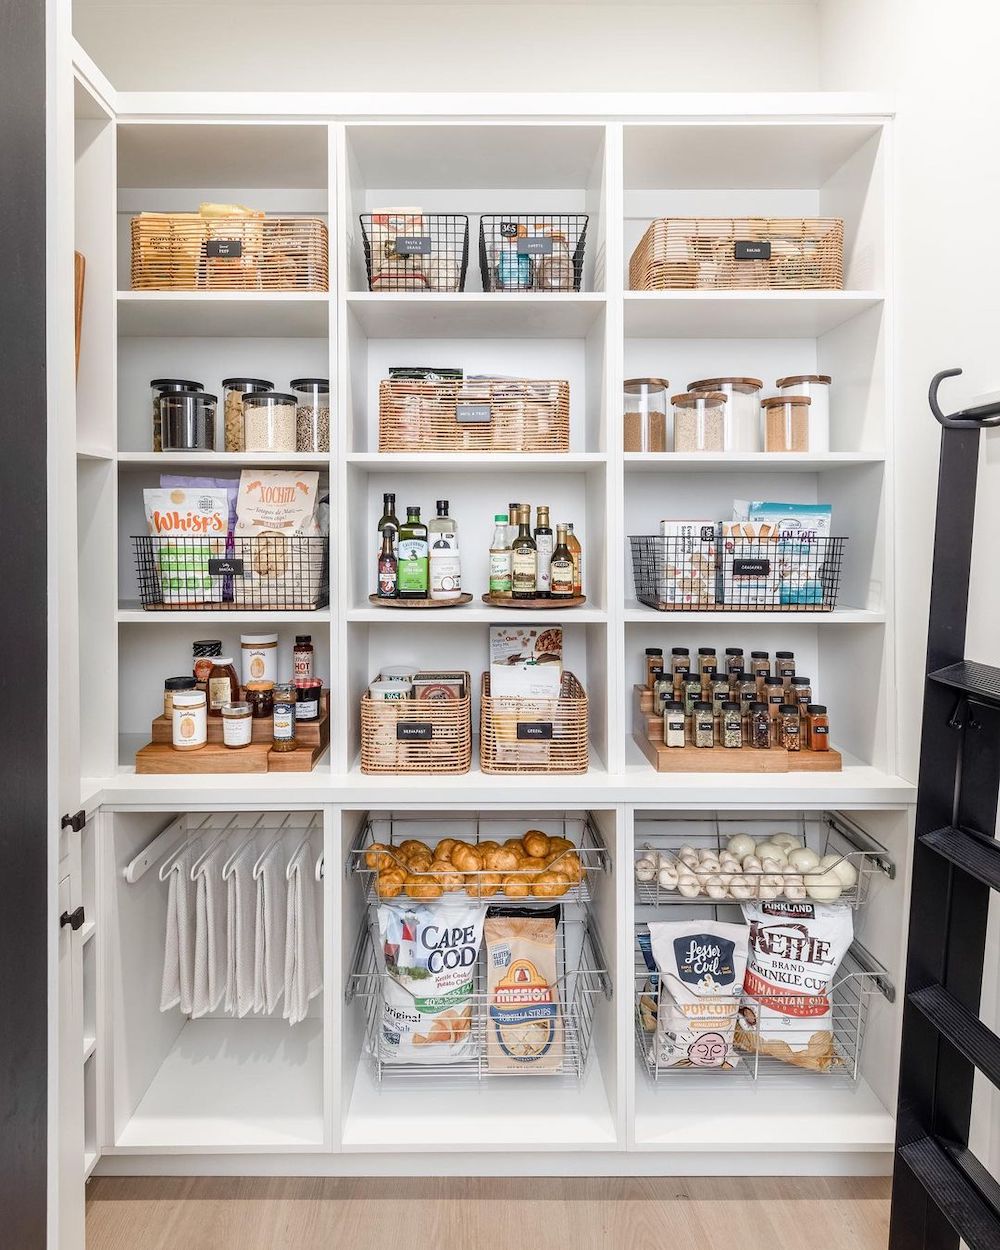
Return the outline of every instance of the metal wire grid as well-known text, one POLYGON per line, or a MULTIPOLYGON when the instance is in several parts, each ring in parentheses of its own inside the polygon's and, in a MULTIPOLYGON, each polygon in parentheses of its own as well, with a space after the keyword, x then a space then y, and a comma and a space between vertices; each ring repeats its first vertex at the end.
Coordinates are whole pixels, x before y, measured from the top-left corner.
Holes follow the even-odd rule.
MULTIPOLYGON (((737 1051, 740 1061, 731 1068, 685 1067, 661 1065, 657 1059, 655 1022, 658 1006, 658 993, 636 942, 635 952, 635 999, 634 1024, 637 1053, 651 1081, 701 1076, 711 1079, 731 1078, 774 1082, 781 1079, 800 1080, 805 1076, 821 1076, 826 1080, 839 1077, 852 1084, 857 1081, 870 1005, 873 995, 880 994, 891 1002, 894 998, 894 989, 886 969, 880 965, 860 943, 854 943, 843 960, 829 992, 835 1062, 825 1070, 801 1068, 760 1052, 760 1026, 741 1011, 740 1027, 753 1038, 748 1048, 737 1051)), ((814 1030, 807 1022, 802 1031, 803 1050, 814 1030)), ((774 1005, 779 1007, 784 995, 776 995, 774 1005)), ((646 927, 637 925, 637 933, 646 927)))
MULTIPOLYGON (((390 848, 408 837, 424 838, 412 830, 426 824, 429 828, 429 845, 436 845, 445 837, 452 836, 475 845, 490 839, 489 834, 501 823, 509 827, 517 817, 506 813, 501 816, 477 815, 470 819, 429 816, 403 816, 368 817, 348 855, 347 870, 358 878, 366 902, 370 905, 380 902, 376 885, 378 872, 366 866, 365 855, 375 841, 390 848), (405 822, 406 829, 401 834, 396 826, 405 822)), ((558 835, 574 842, 583 872, 582 881, 557 898, 509 896, 501 892, 488 897, 491 903, 509 903, 520 908, 546 908, 557 902, 566 905, 589 906, 595 898, 600 876, 611 872, 611 859, 600 832, 590 814, 576 816, 566 813, 551 815, 547 813, 539 819, 538 814, 525 818, 551 836, 558 829, 558 835)), ((504 871, 503 876, 531 878, 538 870, 504 871)), ((435 880, 433 873, 414 873, 406 867, 408 875, 435 880)), ((475 879, 489 875, 493 870, 462 874, 475 879)), ((549 866, 550 871, 559 871, 558 857, 549 866)))
POLYGON ((405 213, 369 213, 360 215, 368 283, 370 291, 419 291, 460 292, 465 290, 469 245, 469 217, 463 214, 405 213))
MULTIPOLYGON (((650 857, 658 867, 663 861, 679 866, 678 852, 685 846, 722 852, 731 836, 745 831, 754 836, 754 826, 760 830, 754 841, 761 841, 780 824, 799 837, 801 845, 815 851, 821 857, 834 853, 855 868, 858 881, 852 886, 844 888, 838 901, 858 909, 866 900, 873 880, 876 876, 895 877, 895 868, 889 852, 854 822, 843 816, 826 813, 811 816, 801 812, 796 819, 762 816, 738 817, 717 814, 679 819, 663 818, 664 831, 645 836, 635 853, 635 861, 650 857), (684 834, 676 830, 679 825, 685 826, 684 834), (692 831, 690 825, 702 826, 692 831)), ((689 898, 660 885, 658 878, 648 881, 635 880, 635 903, 640 906, 687 906, 718 902, 735 904, 743 900, 732 899, 715 900, 703 895, 689 898)), ((761 870, 740 873, 753 890, 749 898, 759 898, 759 887, 766 874, 761 870)))
POLYGON ((632 536, 630 540, 636 600, 659 611, 747 611, 817 612, 833 610, 837 605, 846 538, 834 537, 805 541, 781 538, 748 539, 727 537, 723 540, 696 536, 632 536))
POLYGON ((456 1061, 425 1064, 385 1062, 381 1053, 380 1036, 386 986, 390 979, 381 956, 377 922, 367 918, 360 932, 345 996, 348 1003, 358 1001, 364 1012, 364 1054, 376 1082, 391 1081, 426 1087, 429 1081, 438 1089, 450 1084, 470 1084, 492 1079, 520 1078, 558 1080, 579 1084, 584 1076, 591 1045, 598 997, 611 998, 611 981, 608 966, 590 918, 564 919, 557 924, 557 978, 555 983, 563 1032, 559 1069, 532 1074, 528 1071, 490 1071, 488 1064, 489 995, 486 986, 485 940, 474 969, 474 990, 469 1000, 472 1010, 470 1057, 456 1061), (567 930, 576 935, 580 953, 572 958, 567 953, 567 930))
POLYGON ((489 292, 534 291, 579 291, 581 287, 588 216, 583 214, 486 214, 480 218, 479 250, 483 290, 489 292))
POLYGON ((143 609, 160 611, 207 610, 227 610, 235 606, 251 610, 315 610, 328 603, 328 539, 322 536, 308 537, 275 535, 255 537, 132 536, 139 599, 143 609))

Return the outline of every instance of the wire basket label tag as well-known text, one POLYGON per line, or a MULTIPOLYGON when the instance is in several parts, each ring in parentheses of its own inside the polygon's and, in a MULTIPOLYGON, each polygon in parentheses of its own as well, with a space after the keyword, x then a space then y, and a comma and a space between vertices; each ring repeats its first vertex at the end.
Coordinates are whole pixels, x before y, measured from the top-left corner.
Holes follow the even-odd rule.
POLYGON ((522 741, 545 740, 553 740, 553 724, 549 722, 517 722, 516 729, 517 740, 522 741))
POLYGON ((732 562, 732 576, 737 577, 749 577, 760 578, 769 576, 771 569, 771 561, 767 559, 760 559, 734 558, 732 562))
POLYGON ((519 238, 517 242, 517 251, 518 255, 537 256, 551 256, 553 251, 553 241, 551 237, 539 237, 535 238, 519 238))
POLYGON ((433 725, 428 722, 398 722, 396 728, 396 735, 397 741, 431 741, 433 737, 433 725))
POLYGON ((237 558, 213 558, 209 557, 208 566, 209 575, 213 577, 226 576, 244 577, 244 560, 237 558))
POLYGON ((238 239, 208 239, 205 244, 205 253, 207 258, 240 258, 242 254, 242 241, 238 239))
POLYGON ((432 251, 432 241, 430 235, 397 235, 394 243, 395 251, 399 256, 429 255, 432 251))
POLYGON ((459 423, 468 424, 480 423, 485 424, 490 423, 492 415, 490 403, 457 403, 455 411, 456 419, 459 423))
POLYGON ((771 260, 771 241, 764 241, 734 240, 734 259, 739 260, 771 260))

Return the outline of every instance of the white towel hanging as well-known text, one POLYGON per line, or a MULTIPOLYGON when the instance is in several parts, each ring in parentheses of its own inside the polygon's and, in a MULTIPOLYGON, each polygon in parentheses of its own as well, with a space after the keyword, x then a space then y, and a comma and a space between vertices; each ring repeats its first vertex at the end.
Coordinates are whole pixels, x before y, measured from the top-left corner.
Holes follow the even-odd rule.
POLYGON ((195 948, 192 1016, 198 1018, 216 1010, 222 1002, 226 991, 228 958, 227 931, 226 887, 222 877, 222 867, 230 852, 228 836, 222 836, 192 865, 192 875, 195 880, 195 948))
POLYGON ((287 870, 287 912, 284 979, 285 991, 284 1018, 294 1026, 306 1017, 309 1002, 322 990, 322 967, 317 931, 316 897, 317 891, 310 840, 307 836, 299 846, 290 861, 287 870))
POLYGON ((287 888, 285 876, 287 853, 283 836, 279 833, 259 858, 254 867, 256 882, 255 955, 254 962, 254 1010, 269 1015, 280 1003, 284 990, 284 954, 287 904, 287 888))
POLYGON ((189 841, 173 855, 161 871, 161 880, 168 879, 167 914, 160 1007, 161 1011, 168 1011, 179 1006, 182 1012, 190 1015, 193 1005, 195 927, 195 888, 189 871, 201 852, 201 840, 196 838, 189 841))
POLYGON ((254 984, 256 888, 253 878, 253 867, 257 857, 256 836, 252 834, 242 842, 223 867, 223 879, 226 884, 227 938, 227 968, 225 1008, 229 1013, 242 1018, 254 1009, 254 984))

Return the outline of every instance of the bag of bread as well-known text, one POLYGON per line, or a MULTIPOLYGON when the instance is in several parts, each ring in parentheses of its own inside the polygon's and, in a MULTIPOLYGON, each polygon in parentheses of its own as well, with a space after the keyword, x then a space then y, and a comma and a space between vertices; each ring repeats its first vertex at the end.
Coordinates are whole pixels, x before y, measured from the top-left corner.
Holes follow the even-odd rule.
POLYGON ((847 904, 804 901, 763 900, 743 903, 743 912, 749 924, 749 956, 736 1041, 738 1049, 762 1054, 809 1070, 826 1071, 839 1063, 833 1031, 830 988, 837 971, 853 940, 853 913, 847 904))
POLYGON ((659 974, 659 995, 654 1050, 657 1067, 681 1067, 732 1068, 737 1061, 733 1047, 747 956, 747 931, 744 925, 702 920, 649 923, 652 951, 659 974))
POLYGON ((378 1057, 385 1063, 441 1064, 471 1059, 479 1052, 473 1017, 473 996, 476 964, 482 939, 486 907, 454 896, 424 903, 382 902, 378 908, 379 930, 385 966, 383 1009, 378 1038, 378 1057))
POLYGON ((564 1059, 564 1024, 558 995, 556 947, 557 921, 555 917, 522 913, 514 915, 490 915, 486 921, 488 1016, 486 1051, 489 1072, 545 1073, 560 1070, 564 1059))

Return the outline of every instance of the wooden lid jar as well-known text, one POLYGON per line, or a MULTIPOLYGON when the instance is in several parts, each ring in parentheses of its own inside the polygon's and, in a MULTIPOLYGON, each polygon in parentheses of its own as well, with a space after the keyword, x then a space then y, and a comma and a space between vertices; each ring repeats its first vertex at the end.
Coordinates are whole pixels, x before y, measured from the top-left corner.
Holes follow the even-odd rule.
POLYGON ((725 429, 727 396, 721 391, 687 391, 673 396, 673 450, 678 453, 725 452, 725 429))
POLYGON ((624 431, 624 452, 665 452, 667 448, 667 421, 669 380, 660 378, 634 378, 624 380, 623 397, 624 431))
POLYGON ((724 428, 724 450, 733 453, 755 453, 761 451, 761 413, 760 404, 763 380, 751 377, 717 377, 690 382, 688 392, 717 392, 724 395, 726 402, 724 428))
POLYGON ((764 409, 765 451, 781 453, 810 451, 809 428, 809 411, 811 403, 809 397, 786 394, 766 398, 762 401, 764 409))
POLYGON ((809 450, 814 453, 819 452, 828 452, 830 448, 830 414, 829 401, 831 382, 831 375, 794 375, 778 379, 776 385, 781 395, 794 395, 806 397, 811 401, 808 411, 809 439, 809 450))

